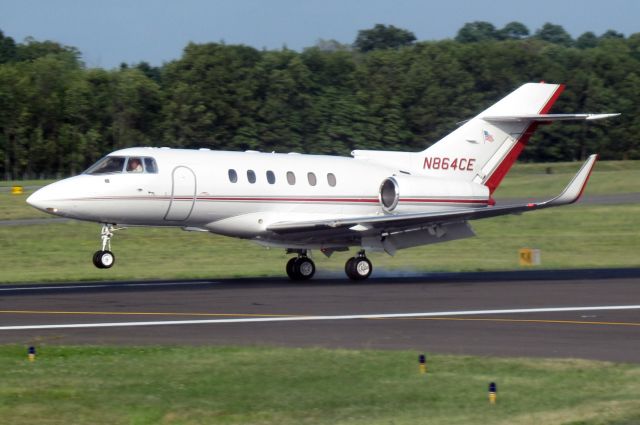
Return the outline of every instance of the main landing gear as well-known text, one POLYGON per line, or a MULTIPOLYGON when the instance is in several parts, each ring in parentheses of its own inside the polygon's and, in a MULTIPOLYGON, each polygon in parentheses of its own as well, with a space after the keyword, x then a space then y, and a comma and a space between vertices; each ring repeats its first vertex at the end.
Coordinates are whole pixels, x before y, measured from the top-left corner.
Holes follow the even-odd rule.
POLYGON ((300 252, 297 257, 292 258, 287 262, 286 266, 286 270, 287 274, 291 280, 307 280, 311 278, 315 273, 315 264, 311 259, 307 257, 307 253, 306 250, 300 252))
POLYGON ((115 257, 111 250, 111 245, 110 241, 113 236, 113 232, 116 230, 112 225, 108 224, 104 224, 102 228, 101 234, 102 244, 102 250, 96 251, 93 256, 93 264, 98 268, 102 269, 106 269, 112 267, 115 261, 115 257))
POLYGON ((366 258, 364 250, 361 250, 356 256, 351 258, 346 262, 345 267, 345 272, 348 277, 352 280, 356 281, 363 280, 367 279, 370 275, 372 271, 372 264, 368 258, 366 258))
MULTIPOLYGON (((307 250, 298 251, 298 256, 290 259, 286 265, 286 272, 290 279, 296 281, 311 279, 315 273, 315 264, 307 255, 307 250)), ((356 256, 349 259, 345 265, 345 270, 346 274, 351 280, 358 281, 367 279, 371 274, 373 268, 371 262, 366 256, 364 250, 361 250, 356 256)))

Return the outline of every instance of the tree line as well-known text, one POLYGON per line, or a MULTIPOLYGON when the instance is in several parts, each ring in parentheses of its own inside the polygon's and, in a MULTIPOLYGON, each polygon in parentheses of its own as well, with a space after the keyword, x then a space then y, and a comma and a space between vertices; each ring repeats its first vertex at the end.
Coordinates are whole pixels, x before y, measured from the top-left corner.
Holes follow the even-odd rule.
POLYGON ((51 41, 39 41, 29 38, 20 44, 0 31, 0 174, 6 179, 57 177, 79 173, 106 153, 129 146, 152 146, 315 153, 348 155, 351 149, 422 150, 456 127, 456 123, 469 118, 526 81, 566 82, 567 88, 551 112, 620 112, 624 115, 599 124, 566 123, 542 127, 522 155, 524 161, 571 161, 598 151, 603 159, 640 159, 640 32, 627 37, 612 30, 598 36, 587 32, 575 40, 558 25, 546 24, 531 36, 527 27, 514 21, 500 30, 486 22, 472 22, 461 28, 454 40, 418 41, 410 31, 382 24, 359 32, 352 46, 325 39, 300 52, 289 50, 258 50, 249 46, 212 43, 186 45, 181 57, 156 68, 144 62, 109 70, 84 66, 79 50, 51 41))

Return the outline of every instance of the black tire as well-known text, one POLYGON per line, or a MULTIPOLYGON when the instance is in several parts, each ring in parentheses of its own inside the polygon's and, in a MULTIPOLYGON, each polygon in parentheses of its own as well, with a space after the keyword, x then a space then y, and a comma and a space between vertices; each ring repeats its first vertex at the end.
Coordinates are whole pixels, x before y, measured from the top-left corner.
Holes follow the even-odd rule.
POLYGON ((108 251, 100 251, 100 255, 98 257, 98 261, 101 265, 101 268, 107 269, 112 267, 115 262, 115 256, 112 252, 107 250, 108 251))
POLYGON ((365 257, 355 259, 357 260, 354 263, 354 267, 357 277, 358 275, 359 280, 363 280, 368 278, 371 274, 373 269, 371 261, 365 257))
POLYGON ((370 261, 365 257, 355 257, 348 260, 345 266, 345 271, 348 277, 354 281, 358 281, 367 279, 371 275, 372 269, 372 265, 370 261))
POLYGON ((300 257, 294 260, 294 271, 298 280, 307 280, 312 278, 315 273, 315 264, 310 258, 306 257, 300 257))
POLYGON ((352 265, 356 258, 352 257, 348 259, 345 264, 345 272, 347 276, 350 279, 355 280, 355 277, 352 277, 352 271, 353 265, 352 265))
POLYGON ((288 276, 291 280, 298 280, 297 276, 295 272, 295 262, 297 258, 295 257, 290 259, 289 259, 287 263, 286 264, 286 272, 288 276))
POLYGON ((93 263, 95 267, 100 269, 104 268, 100 262, 99 258, 102 253, 102 251, 96 251, 93 256, 93 263))

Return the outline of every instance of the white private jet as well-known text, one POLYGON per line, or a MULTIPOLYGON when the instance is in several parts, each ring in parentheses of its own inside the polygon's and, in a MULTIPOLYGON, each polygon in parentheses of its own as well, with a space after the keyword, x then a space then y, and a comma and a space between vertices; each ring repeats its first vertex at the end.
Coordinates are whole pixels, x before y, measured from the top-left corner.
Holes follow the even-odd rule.
POLYGON ((310 279, 316 267, 307 254, 315 248, 328 256, 353 246, 360 248, 360 252, 346 262, 345 272, 353 280, 367 279, 373 270, 365 254, 365 250, 384 251, 392 255, 399 249, 475 236, 468 220, 530 211, 573 203, 580 197, 597 158, 592 154, 560 195, 546 202, 496 207, 492 195, 539 124, 562 120, 595 120, 619 114, 547 114, 565 86, 556 84, 528 83, 513 92, 422 152, 401 152, 354 150, 351 158, 315 155, 152 148, 130 148, 116 151, 101 159, 82 174, 56 182, 38 190, 26 200, 29 204, 45 212, 75 219, 102 223, 102 248, 92 256, 97 268, 110 268, 116 259, 110 248, 113 232, 125 226, 165 226, 208 232, 250 240, 266 246, 279 247, 298 255, 287 262, 285 271, 292 280, 310 279))

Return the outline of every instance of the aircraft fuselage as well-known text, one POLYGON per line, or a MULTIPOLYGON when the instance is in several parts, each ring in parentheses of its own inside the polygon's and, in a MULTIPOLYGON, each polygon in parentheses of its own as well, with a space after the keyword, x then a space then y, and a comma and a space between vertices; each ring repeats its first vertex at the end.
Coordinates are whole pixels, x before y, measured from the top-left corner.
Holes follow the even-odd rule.
MULTIPOLYGON (((110 157, 153 159, 156 164, 155 172, 131 172, 87 173, 57 182, 41 190, 28 201, 35 206, 56 215, 82 220, 133 226, 173 226, 206 230, 216 233, 243 238, 268 237, 267 224, 294 219, 321 219, 327 217, 337 218, 358 215, 387 215, 380 200, 380 186, 385 179, 395 175, 399 179, 413 176, 407 171, 390 168, 347 157, 249 152, 229 152, 156 148, 131 148, 113 152, 110 157)), ((422 193, 400 193, 394 214, 443 210, 458 206, 487 206, 489 193, 479 185, 414 176, 422 193)))

